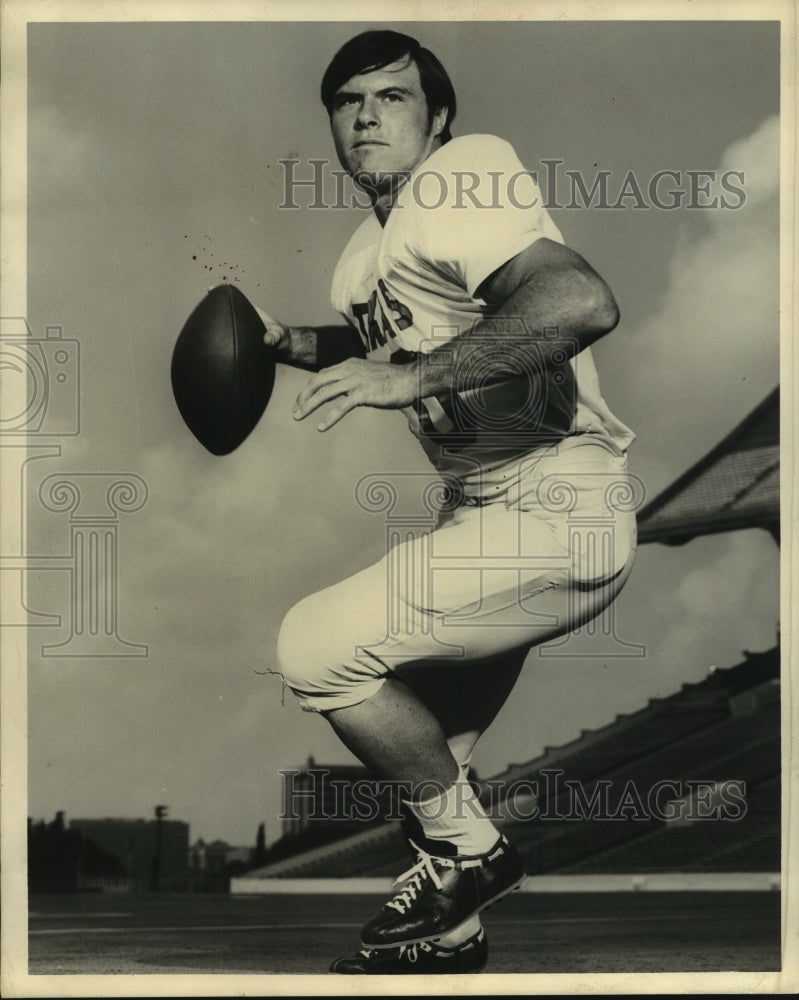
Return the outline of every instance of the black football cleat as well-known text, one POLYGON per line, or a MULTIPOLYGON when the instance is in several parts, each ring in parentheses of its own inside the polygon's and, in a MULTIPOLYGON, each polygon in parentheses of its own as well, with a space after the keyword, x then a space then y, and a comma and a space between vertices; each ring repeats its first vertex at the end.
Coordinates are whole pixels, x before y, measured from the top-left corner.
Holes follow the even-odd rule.
POLYGON ((395 948, 434 940, 521 886, 525 878, 521 858, 503 835, 488 854, 470 857, 443 857, 429 854, 419 849, 417 864, 397 879, 401 886, 395 896, 385 904, 379 914, 364 927, 361 938, 363 946, 369 949, 395 948))
POLYGON ((330 973, 354 975, 461 974, 479 972, 485 966, 488 956, 488 944, 484 929, 480 928, 477 934, 456 947, 445 947, 432 942, 424 942, 392 948, 374 949, 365 948, 354 957, 336 959, 330 966, 330 973))

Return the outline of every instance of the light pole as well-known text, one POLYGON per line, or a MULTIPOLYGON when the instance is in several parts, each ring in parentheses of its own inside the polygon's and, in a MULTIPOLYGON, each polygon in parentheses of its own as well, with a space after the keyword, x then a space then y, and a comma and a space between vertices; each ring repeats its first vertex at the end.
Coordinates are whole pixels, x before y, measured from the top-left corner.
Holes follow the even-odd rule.
POLYGON ((162 805, 155 806, 156 828, 156 836, 155 855, 152 860, 151 869, 151 890, 157 892, 159 888, 160 873, 161 869, 162 849, 163 821, 168 811, 168 806, 162 805))

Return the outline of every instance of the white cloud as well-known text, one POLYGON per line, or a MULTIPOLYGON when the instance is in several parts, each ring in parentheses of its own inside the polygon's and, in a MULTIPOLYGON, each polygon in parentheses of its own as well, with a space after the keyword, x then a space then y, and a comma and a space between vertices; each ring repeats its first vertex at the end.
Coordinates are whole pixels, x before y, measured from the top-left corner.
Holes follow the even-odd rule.
POLYGON ((744 177, 743 183, 750 211, 756 205, 769 203, 778 195, 779 185, 779 116, 771 116, 750 136, 733 144, 726 150, 720 165, 719 173, 723 174, 729 171, 741 171, 744 177))
POLYGON ((777 188, 779 161, 777 118, 770 118, 752 135, 728 148, 718 170, 742 170, 747 201, 738 208, 709 210, 690 217, 670 267, 670 284, 658 309, 637 333, 631 346, 640 380, 641 415, 636 425, 640 440, 650 444, 636 453, 647 471, 648 487, 658 489, 708 450, 765 397, 778 381, 779 335, 779 258, 777 188))

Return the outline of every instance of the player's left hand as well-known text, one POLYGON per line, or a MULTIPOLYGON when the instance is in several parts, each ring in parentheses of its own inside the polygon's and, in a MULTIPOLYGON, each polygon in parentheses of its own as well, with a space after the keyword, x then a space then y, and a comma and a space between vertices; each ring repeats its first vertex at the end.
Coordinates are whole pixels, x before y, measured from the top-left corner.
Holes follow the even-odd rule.
POLYGON ((335 425, 349 412, 359 406, 367 406, 386 409, 399 409, 412 404, 418 398, 418 374, 415 364, 399 365, 353 358, 322 370, 311 377, 297 397, 293 413, 295 420, 303 419, 326 403, 337 400, 317 426, 319 431, 324 431, 335 425))

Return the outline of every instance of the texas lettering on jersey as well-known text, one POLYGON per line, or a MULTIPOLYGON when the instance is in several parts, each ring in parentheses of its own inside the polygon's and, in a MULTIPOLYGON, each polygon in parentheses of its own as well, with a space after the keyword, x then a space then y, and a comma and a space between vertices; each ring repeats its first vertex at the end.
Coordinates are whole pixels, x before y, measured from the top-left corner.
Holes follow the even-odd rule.
MULTIPOLYGON (((356 323, 367 354, 371 354, 386 346, 390 352, 388 360, 393 364, 408 364, 417 356, 417 352, 409 351, 392 344, 397 336, 397 331, 410 328, 413 323, 413 317, 410 309, 390 294, 383 279, 379 279, 367 302, 353 302, 351 306, 352 315, 356 323)), ((452 400, 448 406, 436 398, 421 399, 414 408, 415 419, 412 419, 412 428, 416 434, 435 439, 443 434, 450 434, 455 428, 452 400)), ((468 443, 461 434, 457 436, 460 444, 468 443)), ((473 435, 468 435, 468 441, 473 440, 473 435)))
POLYGON ((409 308, 390 295, 383 279, 379 279, 367 302, 353 303, 351 308, 367 353, 375 351, 378 347, 385 346, 396 337, 396 331, 387 317, 386 310, 391 311, 396 329, 403 330, 409 328, 414 321, 409 308))

